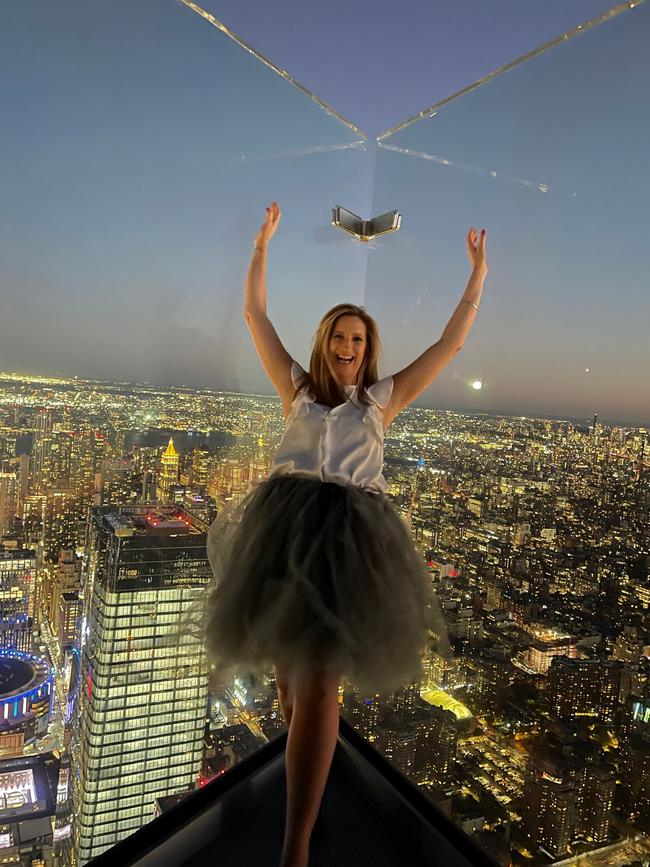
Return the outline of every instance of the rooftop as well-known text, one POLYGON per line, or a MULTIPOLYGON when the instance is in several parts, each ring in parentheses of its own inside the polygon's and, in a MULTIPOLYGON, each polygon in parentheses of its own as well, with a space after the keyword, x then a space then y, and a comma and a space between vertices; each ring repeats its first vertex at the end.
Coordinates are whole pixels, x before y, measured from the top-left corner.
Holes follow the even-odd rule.
POLYGON ((107 507, 98 509, 105 524, 110 527, 114 535, 119 537, 168 535, 186 535, 203 533, 207 531, 207 525, 202 521, 181 507, 177 506, 156 505, 144 507, 107 507))

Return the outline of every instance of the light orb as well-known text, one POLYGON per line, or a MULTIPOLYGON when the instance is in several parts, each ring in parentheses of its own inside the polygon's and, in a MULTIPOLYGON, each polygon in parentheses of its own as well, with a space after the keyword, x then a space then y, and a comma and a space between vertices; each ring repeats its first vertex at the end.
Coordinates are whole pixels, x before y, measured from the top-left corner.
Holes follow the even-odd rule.
POLYGON ((476 390, 480 390, 482 387, 482 382, 479 380, 477 380, 472 382, 472 388, 476 390))

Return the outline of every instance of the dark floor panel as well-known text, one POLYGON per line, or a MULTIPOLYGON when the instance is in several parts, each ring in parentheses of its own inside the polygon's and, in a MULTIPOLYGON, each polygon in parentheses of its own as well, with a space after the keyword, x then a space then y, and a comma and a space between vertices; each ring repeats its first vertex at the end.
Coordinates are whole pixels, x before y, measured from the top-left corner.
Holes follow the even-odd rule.
MULTIPOLYGON (((388 810, 368 781, 359 775, 349 754, 339 741, 326 787, 319 816, 312 836, 310 867, 406 867, 426 867, 440 864, 465 866, 471 864, 452 849, 443 837, 423 823, 420 836, 403 823, 403 815, 388 810), (441 850, 445 850, 445 860, 441 860, 441 850)), ((182 867, 234 867, 239 864, 248 867, 276 867, 279 863, 283 837, 286 800, 284 760, 281 756, 274 764, 258 800, 236 816, 230 816, 227 829, 208 842, 200 852, 182 863, 182 867)), ((415 814, 409 814, 414 825, 420 821, 415 814)))
MULTIPOLYGON (((367 792, 349 777, 342 779, 333 766, 324 795, 320 813, 312 837, 310 867, 342 867, 347 864, 362 867, 395 867, 433 863, 433 859, 422 860, 422 853, 417 854, 409 849, 406 841, 399 842, 399 833, 388 815, 382 816, 383 809, 370 799, 367 792)), ((283 838, 286 803, 286 788, 284 761, 276 766, 264 799, 254 805, 249 812, 242 812, 230 825, 228 830, 209 842, 202 851, 183 863, 182 867, 233 867, 240 864, 249 867, 274 867, 279 863, 283 838)))
MULTIPOLYGON (((428 801, 420 791, 342 719, 336 748, 321 807, 311 841, 310 867, 483 867, 494 867, 494 863, 428 801)), ((202 789, 187 796, 156 819, 90 863, 96 867, 236 867, 279 867, 286 811, 285 732, 202 789)))

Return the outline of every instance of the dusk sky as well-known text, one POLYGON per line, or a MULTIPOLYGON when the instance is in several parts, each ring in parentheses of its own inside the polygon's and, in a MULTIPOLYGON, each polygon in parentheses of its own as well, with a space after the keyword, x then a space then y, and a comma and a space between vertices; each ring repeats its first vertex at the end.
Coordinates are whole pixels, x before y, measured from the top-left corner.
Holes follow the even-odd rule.
POLYGON ((461 90, 614 7, 594 0, 434 4, 371 2, 322 4, 205 1, 203 8, 346 119, 348 125, 179 0, 58 1, 55 14, 40 2, 25 0, 0 11, 1 63, 0 370, 192 385, 272 393, 242 319, 243 286, 254 239, 270 200, 277 199, 284 215, 268 256, 269 313, 289 352, 306 368, 316 324, 326 309, 344 300, 364 304, 379 324, 383 347, 380 376, 401 369, 439 338, 471 275, 464 239, 470 226, 488 229, 488 275, 479 314, 463 349, 417 403, 447 409, 588 419, 596 410, 604 421, 650 425, 649 300, 645 236, 650 188, 646 154, 650 131, 650 0, 616 14, 460 94, 461 90), (331 208, 338 204, 366 217, 396 209, 403 215, 400 231, 364 245, 329 225, 331 208), (383 138, 381 134, 457 93, 432 116, 426 116, 383 138))

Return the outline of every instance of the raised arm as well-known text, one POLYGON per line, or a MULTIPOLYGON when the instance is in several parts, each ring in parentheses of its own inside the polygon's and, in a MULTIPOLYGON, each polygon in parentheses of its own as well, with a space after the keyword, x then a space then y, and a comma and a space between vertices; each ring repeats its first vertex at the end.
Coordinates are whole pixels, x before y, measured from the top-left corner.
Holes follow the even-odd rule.
POLYGON ((263 367, 281 399, 286 413, 291 404, 295 390, 291 378, 291 370, 292 360, 282 343, 273 325, 267 315, 266 290, 266 260, 267 248, 280 220, 281 214, 278 204, 274 202, 266 210, 266 218, 255 239, 253 255, 250 264, 246 283, 243 315, 263 367))
POLYGON ((384 428, 388 426, 395 416, 427 388, 462 347, 466 338, 474 323, 488 269, 485 250, 486 236, 484 229, 479 239, 476 231, 473 227, 467 234, 467 250, 473 269, 469 281, 461 299, 439 339, 407 367, 393 375, 393 388, 391 396, 384 413, 384 428))

